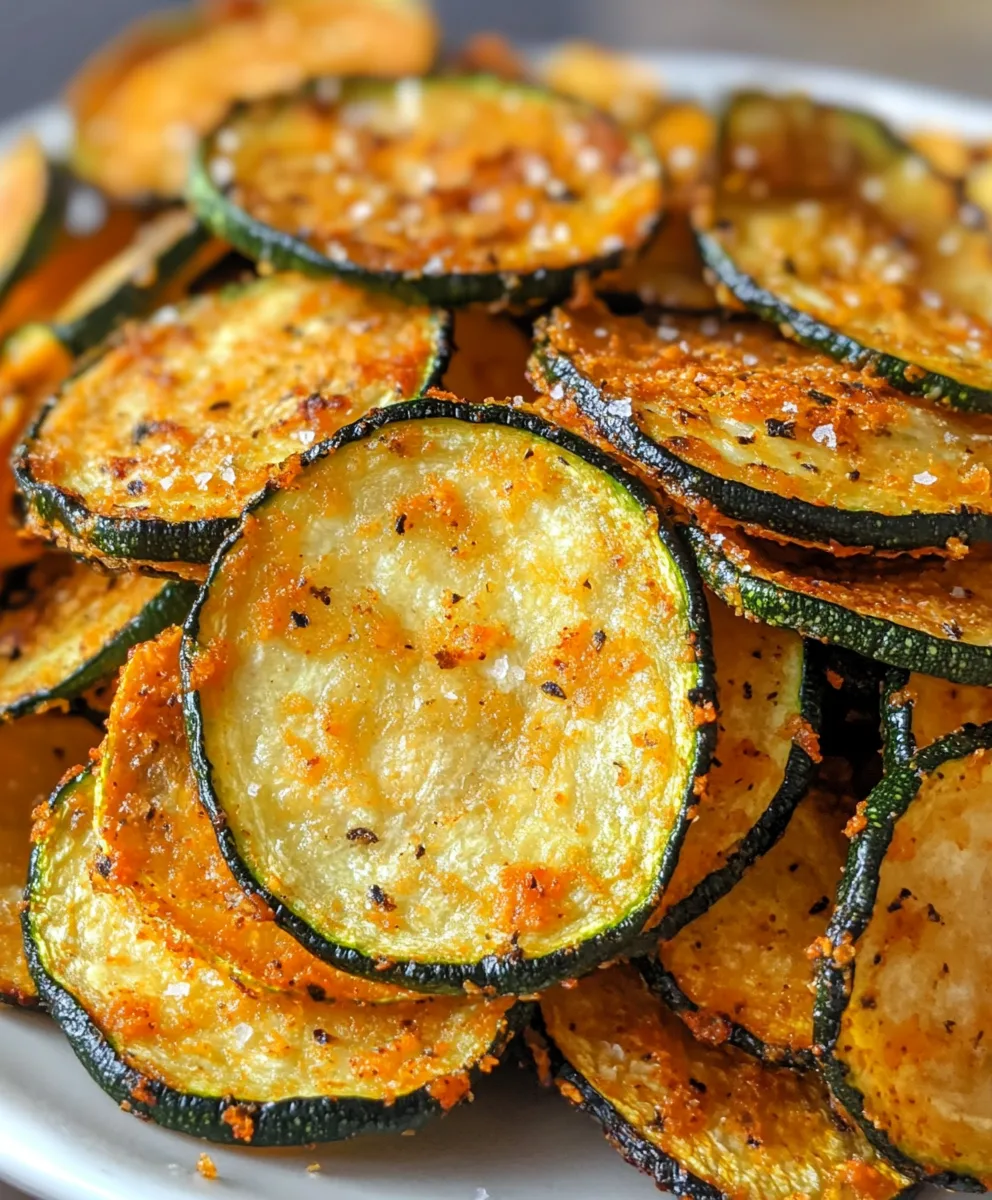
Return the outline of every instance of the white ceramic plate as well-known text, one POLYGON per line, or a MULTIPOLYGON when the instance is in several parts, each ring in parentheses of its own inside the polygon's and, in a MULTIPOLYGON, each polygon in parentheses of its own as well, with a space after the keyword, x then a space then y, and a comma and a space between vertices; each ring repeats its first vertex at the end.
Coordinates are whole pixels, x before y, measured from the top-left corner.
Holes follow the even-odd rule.
MULTIPOLYGON (((509 1066, 484 1082, 475 1104, 461 1109, 412 1138, 375 1137, 313 1151, 274 1152, 211 1148, 137 1121, 119 1112, 89 1079, 55 1029, 41 1016, 0 1009, 0 1177, 46 1200, 179 1200, 200 1195, 236 1200, 309 1200, 318 1195, 344 1200, 643 1200, 657 1194, 650 1182, 622 1163, 590 1120, 572 1112, 557 1095, 541 1093, 529 1075, 509 1066), (220 1172, 217 1182, 205 1182, 195 1171, 196 1158, 206 1147, 220 1172), (320 1163, 320 1172, 307 1172, 311 1163, 320 1163)), ((671 91, 714 103, 727 91, 747 85, 809 91, 820 97, 873 110, 899 126, 956 129, 971 137, 992 138, 992 104, 888 79, 771 60, 679 52, 650 58, 671 91)), ((54 151, 64 146, 68 132, 64 115, 54 108, 24 119, 40 129, 54 151)))

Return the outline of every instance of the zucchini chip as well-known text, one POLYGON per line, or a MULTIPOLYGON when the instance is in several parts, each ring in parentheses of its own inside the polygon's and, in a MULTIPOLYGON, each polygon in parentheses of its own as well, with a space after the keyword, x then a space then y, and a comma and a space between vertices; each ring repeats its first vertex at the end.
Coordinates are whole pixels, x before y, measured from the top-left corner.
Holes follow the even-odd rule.
POLYGON ((442 371, 447 354, 447 316, 432 309, 412 309, 384 297, 374 297, 334 280, 312 281, 296 275, 279 275, 193 297, 176 307, 162 308, 144 323, 125 325, 71 378, 45 409, 20 450, 15 474, 29 507, 29 527, 77 553, 127 566, 129 560, 183 571, 182 564, 206 564, 252 497, 277 475, 283 462, 380 404, 418 395, 442 371))
POLYGON ((660 167, 647 139, 627 133, 606 115, 580 103, 532 86, 481 75, 383 81, 360 80, 313 84, 298 93, 239 106, 201 146, 190 179, 188 198, 200 218, 218 235, 255 260, 319 275, 339 275, 412 301, 458 306, 473 302, 524 301, 567 295, 578 272, 597 272, 615 266, 645 243, 654 229, 662 204, 660 167))
POLYGON ((18 281, 33 268, 46 251, 61 222, 66 193, 65 179, 47 160, 42 145, 34 135, 26 135, 0 158, 0 301, 18 281))
POLYGON ((14 474, 9 464, 13 452, 45 400, 71 371, 72 357, 55 335, 46 325, 32 324, 23 327, 7 338, 0 348, 0 572, 37 559, 44 549, 43 543, 24 534, 18 506, 14 474))
POLYGON ((703 264, 687 213, 669 209, 664 217, 661 227, 648 246, 633 262, 599 277, 596 282, 596 291, 609 305, 622 311, 629 306, 629 298, 635 298, 640 306, 651 307, 660 306, 668 311, 711 313, 719 307, 713 288, 705 281, 703 264))
POLYGON ((381 410, 314 450, 296 479, 258 499, 216 560, 187 626, 183 663, 187 719, 202 801, 214 819, 223 851, 240 885, 269 903, 279 921, 316 955, 351 972, 428 991, 532 992, 608 959, 641 932, 674 868, 692 802, 708 765, 716 719, 706 602, 677 536, 667 529, 638 485, 581 440, 511 408, 427 401, 381 410))
POLYGON ((423 73, 433 61, 438 34, 428 6, 418 0, 252 0, 247 3, 206 4, 191 12, 158 14, 135 24, 90 61, 72 83, 67 98, 77 126, 73 164, 78 173, 112 195, 129 199, 181 195, 198 136, 214 126, 234 99, 260 96, 297 86, 309 77, 324 74, 406 75, 423 73))
POLYGON ((634 58, 586 41, 568 41, 557 46, 542 64, 540 75, 544 83, 555 91, 607 112, 624 125, 640 129, 646 128, 658 115, 662 107, 663 87, 657 71, 634 58))
POLYGON ((102 846, 101 873, 115 889, 131 889, 140 907, 180 929, 204 957, 214 959, 246 986, 322 997, 332 1003, 343 1000, 377 1003, 416 998, 415 994, 381 983, 342 973, 312 956, 275 923, 268 907, 242 891, 224 862, 209 817, 199 802, 180 703, 179 652, 181 629, 174 627, 135 648, 122 672, 110 714, 100 762, 95 818, 102 846))
POLYGON ((775 97, 746 93, 733 99, 723 120, 715 201, 699 218, 700 245, 705 262, 737 300, 793 338, 842 361, 870 368, 904 392, 968 409, 992 411, 992 241, 976 210, 962 207, 960 191, 878 121, 862 113, 818 104, 800 96, 775 97))
POLYGON ((927 675, 893 670, 887 675, 883 690, 883 735, 896 760, 906 761, 919 749, 926 747, 948 734, 969 725, 981 725, 992 721, 992 688, 962 685, 927 675))
POLYGON ((781 840, 751 867, 730 893, 658 948, 657 958, 643 960, 638 964, 647 981, 680 1016, 697 1038, 715 1044, 729 1043, 768 1062, 803 1067, 813 1065, 813 999, 809 986, 812 974, 807 948, 825 932, 849 844, 843 832, 853 807, 828 793, 814 790, 796 809, 781 840))
POLYGON ((3 764, 3 782, 0 794, 0 1002, 30 1007, 37 1003, 37 993, 24 956, 20 911, 28 869, 32 815, 36 807, 47 799, 63 774, 75 764, 87 762, 89 750, 100 741, 99 728, 86 718, 50 713, 26 718, 19 722, 0 724, 0 760, 3 764))
POLYGON ((685 531, 704 579, 728 604, 752 618, 776 626, 794 629, 808 637, 834 644, 882 662, 963 683, 992 685, 992 556, 987 547, 972 547, 964 558, 883 558, 839 557, 755 539, 727 525, 707 529, 697 523, 685 531))
POLYGON ((905 1173, 935 1184, 979 1192, 992 1186, 992 1074, 988 1033, 992 1026, 992 998, 987 984, 992 973, 992 870, 989 850, 992 839, 992 724, 942 738, 916 754, 906 765, 891 768, 860 810, 835 910, 818 961, 815 1037, 820 1065, 837 1099, 864 1130, 870 1141, 905 1173))
POLYGON ((422 998, 402 1004, 370 1006, 279 992, 254 993, 215 960, 204 958, 179 928, 148 915, 129 891, 110 888, 101 876, 101 846, 93 826, 95 777, 89 772, 71 779, 53 798, 49 812, 36 823, 24 923, 26 955, 41 998, 93 1078, 124 1109, 163 1126, 212 1141, 259 1146, 289 1146, 349 1138, 362 1133, 414 1129, 471 1095, 471 1071, 490 1070, 525 1006, 463 998, 422 998))
POLYGON ((510 397, 520 401, 533 399, 534 393, 526 373, 531 347, 530 338, 512 318, 501 314, 491 314, 480 308, 465 308, 455 314, 453 324, 453 352, 444 380, 444 388, 454 396, 473 402, 510 397))
POLYGON ((819 758, 818 739, 820 712, 821 670, 814 648, 792 633, 747 621, 713 597, 708 605, 713 638, 719 705, 718 729, 713 763, 684 842, 674 874, 664 894, 660 917, 652 921, 653 939, 670 939, 733 888, 742 875, 781 835, 811 781, 819 758))
POLYGON ((218 262, 229 251, 227 246, 210 235, 185 209, 173 209, 163 213, 137 230, 131 243, 96 269, 64 301, 54 313, 54 323, 61 339, 76 355, 85 352, 104 339, 118 323, 129 317, 140 316, 159 306, 183 299, 190 283, 218 262))
POLYGON ((197 591, 192 585, 151 579, 136 575, 107 575, 60 555, 47 555, 22 578, 7 579, 0 609, 0 720, 13 718, 76 698, 114 672, 125 660, 130 649, 174 622, 185 619, 197 591))
POLYGON ((613 316, 593 302, 558 310, 540 326, 533 373, 544 390, 565 389, 616 448, 656 473, 668 489, 691 511, 717 510, 725 516, 794 540, 894 550, 943 546, 950 539, 992 539, 992 455, 989 420, 910 399, 876 377, 789 342, 758 322, 667 314, 650 323, 639 316, 613 316))
POLYGON ((826 1088, 815 1075, 773 1069, 732 1047, 696 1043, 684 1025, 652 994, 630 965, 593 973, 570 988, 557 988, 542 998, 541 1013, 551 1045, 557 1086, 565 1097, 598 1120, 609 1140, 627 1161, 654 1179, 659 1186, 689 1200, 789 1200, 800 1195, 812 1200, 890 1200, 909 1183, 875 1153, 861 1134, 836 1118, 826 1088))

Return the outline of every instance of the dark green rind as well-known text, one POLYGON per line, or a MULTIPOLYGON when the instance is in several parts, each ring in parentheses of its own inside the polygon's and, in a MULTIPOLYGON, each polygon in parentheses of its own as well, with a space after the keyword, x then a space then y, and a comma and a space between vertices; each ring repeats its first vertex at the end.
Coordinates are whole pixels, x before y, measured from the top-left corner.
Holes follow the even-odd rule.
MULTIPOLYGON (((92 366, 107 347, 106 342, 85 356, 60 389, 44 405, 12 456, 12 467, 16 484, 23 500, 49 529, 61 528, 72 552, 88 557, 98 557, 116 565, 133 560, 145 566, 160 565, 167 570, 168 564, 206 565, 229 536, 239 528, 240 516, 208 518, 192 521, 170 521, 160 518, 118 518, 90 513, 80 495, 51 484, 36 481, 28 468, 28 457, 33 441, 41 435, 46 419, 58 404, 63 390, 80 374, 92 366)), ((435 352, 421 384, 421 393, 442 382, 451 354, 451 320, 448 314, 437 314, 435 352)))
POLYGON ((736 568, 697 525, 686 528, 686 535, 704 580, 730 605, 769 625, 793 629, 809 638, 837 645, 886 664, 966 684, 992 685, 992 649, 944 639, 872 616, 859 614, 833 603, 794 592, 736 568))
POLYGON ((658 475, 665 486, 688 502, 704 500, 730 519, 759 526, 794 540, 818 542, 834 541, 842 545, 898 550, 943 546, 951 537, 964 541, 992 539, 992 515, 968 510, 966 506, 955 512, 931 514, 917 511, 902 515, 888 515, 865 510, 846 510, 786 497, 708 473, 688 463, 653 440, 640 429, 633 417, 621 416, 611 409, 608 396, 593 382, 584 376, 565 355, 550 353, 546 337, 538 337, 530 368, 550 386, 560 382, 581 412, 593 422, 601 435, 621 452, 658 475))
POLYGON ((181 624, 189 614, 198 592, 198 585, 176 581, 165 584, 161 592, 139 613, 115 633, 99 652, 54 687, 25 695, 19 700, 0 709, 0 720, 13 720, 60 701, 74 701, 89 689, 109 677, 124 664, 132 647, 153 638, 170 625, 181 624))
POLYGON ((543 1020, 538 1011, 534 1023, 547 1048, 555 1079, 575 1090, 582 1100, 574 1106, 596 1119, 607 1140, 626 1162, 652 1179, 659 1189, 689 1200, 731 1200, 722 1191, 690 1172, 648 1140, 613 1107, 578 1070, 570 1064, 547 1033, 543 1020))
MULTIPOLYGON (((476 963, 455 963, 379 960, 323 937, 258 880, 239 849, 213 785, 213 769, 206 752, 202 712, 191 679, 201 612, 226 557, 242 537, 240 528, 228 538, 214 559, 206 582, 186 623, 180 657, 187 731, 201 802, 212 820, 220 848, 235 878, 246 893, 259 896, 272 911, 276 922, 315 956, 348 973, 428 993, 459 994, 473 985, 491 995, 515 994, 528 995, 585 972, 627 950, 654 911, 660 891, 673 874, 688 823, 687 813, 695 798, 693 788, 696 778, 707 772, 716 740, 716 723, 710 722, 698 726, 695 752, 682 807, 660 864, 653 899, 614 926, 576 946, 568 946, 534 959, 517 955, 489 956, 476 963)), ((304 467, 398 422, 439 419, 508 426, 544 439, 586 460, 620 484, 646 510, 657 511, 649 493, 610 459, 579 438, 530 413, 498 405, 476 405, 425 399, 382 408, 339 431, 334 437, 313 447, 303 457, 304 467)), ((696 636, 698 682, 692 699, 699 707, 716 701, 709 621, 705 595, 693 563, 677 531, 667 526, 659 515, 659 537, 680 574, 685 592, 688 624, 696 636)), ((244 511, 247 518, 281 490, 273 483, 244 511)))
MULTIPOLYGON (((76 1055, 98 1086, 127 1111, 171 1130, 213 1142, 255 1148, 296 1146, 345 1140, 368 1133, 414 1131, 445 1112, 425 1087, 388 1103, 355 1097, 303 1097, 269 1103, 241 1102, 232 1097, 212 1097, 178 1091, 129 1067, 74 996, 46 971, 34 935, 30 904, 32 890, 43 870, 44 842, 35 845, 29 866, 28 907, 22 915, 26 957, 43 1005, 61 1029, 76 1055), (222 1115, 231 1107, 242 1108, 251 1116, 255 1129, 250 1143, 238 1140, 222 1115)), ((488 1053, 498 1058, 515 1032, 530 1019, 529 1005, 519 1003, 507 1015, 505 1028, 488 1053)), ((89 768, 63 785, 48 802, 53 812, 89 774, 89 768)), ((480 1073, 475 1067, 470 1074, 476 1080, 480 1073)))
POLYGON ((64 167, 49 160, 47 164, 47 188, 42 210, 37 216, 33 229, 23 245, 15 262, 7 265, 0 264, 0 302, 6 299, 12 289, 44 259, 52 245, 63 221, 71 189, 70 176, 64 167))
MULTIPOLYGON (((725 1014, 720 1015, 726 1018, 728 1034, 725 1040, 729 1044, 770 1066, 778 1066, 802 1071, 810 1069, 816 1064, 812 1051, 800 1050, 794 1051, 784 1047, 769 1045, 725 1014)), ((688 997, 679 984, 675 976, 656 958, 643 958, 634 963, 645 982, 658 997, 681 1018, 699 1012, 699 1006, 688 997)))
MULTIPOLYGON (((787 304, 737 267, 732 257, 710 230, 697 224, 696 231, 697 241, 704 263, 740 302, 764 320, 781 327, 788 326, 788 336, 801 344, 823 352, 839 361, 871 369, 904 393, 946 403, 960 409, 979 412, 992 412, 992 391, 965 384, 941 373, 927 371, 902 358, 868 346, 787 304)), ((852 118, 870 123, 875 134, 890 144, 895 153, 913 153, 887 126, 876 118, 860 111, 848 110, 852 118)), ((715 218, 719 220, 719 203, 715 218)))
POLYGON ((150 265, 153 282, 144 287, 129 278, 101 301, 75 320, 54 323, 53 332, 73 355, 81 355, 100 343, 124 320, 146 315, 156 307, 163 292, 173 279, 213 237, 206 228, 197 224, 188 234, 175 242, 150 265))
MULTIPOLYGON (((875 905, 881 870, 895 826, 919 792, 924 777, 946 763, 992 747, 992 723, 949 735, 925 748, 901 765, 894 765, 868 798, 864 814, 868 824, 853 838, 827 933, 833 948, 847 942, 855 945, 869 924, 875 905)), ((848 1068, 836 1055, 842 1019, 850 997, 857 961, 840 967, 831 955, 817 959, 814 1016, 814 1054, 833 1095, 861 1128, 872 1146, 909 1178, 955 1191, 983 1193, 985 1189, 977 1178, 951 1171, 932 1171, 894 1144, 865 1111, 863 1094, 848 1081, 848 1068)))
MULTIPOLYGON (((217 235, 257 262, 264 262, 279 270, 298 271, 309 276, 338 276, 368 290, 384 292, 409 303, 454 308, 476 303, 531 303, 560 299, 569 295, 579 274, 595 276, 623 265, 626 249, 560 268, 537 268, 528 274, 511 271, 430 275, 391 271, 371 271, 350 261, 335 262, 297 237, 263 224, 231 201, 226 188, 218 188, 209 175, 209 164, 213 157, 214 132, 201 141, 191 167, 186 200, 199 219, 217 235)), ((551 95, 539 85, 512 83, 491 75, 465 76, 466 84, 502 89, 523 90, 531 94, 551 95)), ((629 134, 630 141, 652 162, 656 157, 647 139, 639 134, 629 134)), ((236 104, 217 129, 222 129, 231 118, 252 109, 251 101, 236 104)), ((282 99, 286 104, 314 89, 313 83, 300 92, 286 94, 282 99)), ((354 79, 343 82, 343 88, 368 80, 354 79)), ((383 81, 383 87, 393 87, 393 81, 383 81)))
POLYGON ((910 676, 908 671, 892 669, 886 673, 881 685, 881 731, 884 765, 887 773, 908 762, 916 752, 917 746, 913 728, 913 702, 904 696, 895 699, 906 686, 910 676))

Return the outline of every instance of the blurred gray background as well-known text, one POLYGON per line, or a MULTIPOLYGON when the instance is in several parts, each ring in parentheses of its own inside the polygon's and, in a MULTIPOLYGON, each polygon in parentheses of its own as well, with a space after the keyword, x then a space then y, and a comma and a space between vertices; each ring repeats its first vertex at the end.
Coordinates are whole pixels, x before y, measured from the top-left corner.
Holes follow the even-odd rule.
MULTIPOLYGON (((497 29, 517 39, 540 39, 581 34, 616 44, 643 47, 685 47, 761 53, 876 71, 992 97, 992 0, 780 0, 434 0, 453 43, 477 28, 497 29)), ((166 0, 0 0, 0 118, 51 97, 82 59, 128 19, 150 10, 170 7, 166 0)))

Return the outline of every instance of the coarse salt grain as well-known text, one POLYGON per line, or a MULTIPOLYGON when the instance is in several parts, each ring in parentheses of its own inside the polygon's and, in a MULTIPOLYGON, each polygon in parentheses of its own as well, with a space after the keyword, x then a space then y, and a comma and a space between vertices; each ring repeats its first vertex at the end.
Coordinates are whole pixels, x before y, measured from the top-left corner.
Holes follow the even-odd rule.
POLYGON ((215 186, 222 188, 229 186, 235 179, 235 168, 233 163, 229 158, 214 157, 209 164, 209 171, 210 177, 215 186))
POLYGON ((861 196, 870 203, 876 203, 882 199, 885 193, 885 186, 883 181, 879 178, 875 176, 868 176, 861 181, 860 190, 861 196))
POLYGON ((813 440, 819 444, 824 445, 834 451, 837 447, 837 440, 834 428, 830 422, 819 426, 814 429, 812 433, 813 440))
POLYGON ((959 586, 953 586, 950 593, 953 598, 958 599, 962 599, 966 598, 967 594, 966 590, 959 586))
POLYGON ((363 222, 372 216, 374 210, 372 204, 363 199, 357 201, 350 206, 347 215, 350 220, 356 222, 363 222))
POLYGON ((550 389, 550 397, 554 400, 561 400, 564 396, 564 387, 562 383, 558 382, 550 389))
POLYGON ((521 200, 517 205, 515 210, 517 218, 521 221, 527 222, 533 219, 535 214, 534 204, 528 200, 521 200))
POLYGON ((609 255, 621 251, 624 247, 624 241, 619 235, 609 235, 600 243, 600 252, 605 255, 609 255))
POLYGON ((312 444, 316 436, 315 432, 311 430, 299 430, 296 435, 297 439, 305 446, 312 444))
POLYGON ((550 168, 546 160, 539 156, 530 155, 523 161, 523 174, 525 182, 532 187, 539 188, 544 186, 551 177, 550 168))
POLYGON ((660 324, 656 330, 658 337, 666 341, 675 341, 679 336, 679 328, 663 324, 660 324))
POLYGON ((234 485, 236 477, 232 467, 225 467, 220 473, 220 477, 222 481, 229 485, 234 485))
POLYGON ((742 354, 742 362, 744 366, 751 367, 758 365, 759 360, 757 356, 749 353, 742 354))
POLYGON ((81 187, 74 190, 69 199, 64 222, 66 230, 74 236, 86 236, 94 233, 104 225, 107 219, 108 211, 107 201, 95 190, 88 187, 81 187))
POLYGON ((919 485, 929 486, 937 482, 937 477, 927 470, 913 476, 913 481, 919 485))
POLYGON ((240 134, 233 128, 229 127, 225 127, 218 134, 216 140, 217 147, 222 154, 227 155, 233 154, 240 148, 241 142, 240 134))
POLYGON ((205 489, 213 477, 213 472, 201 472, 193 475, 194 481, 199 489, 201 490, 205 489))
POLYGON ((740 144, 733 149, 733 162, 736 167, 741 170, 751 170, 757 166, 760 159, 757 149, 753 146, 745 144, 740 144))
POLYGON ((160 479, 159 484, 160 488, 164 491, 170 491, 175 481, 175 473, 173 473, 160 479))
POLYGON ((232 1028, 232 1035, 239 1048, 244 1048, 254 1035, 254 1030, 252 1026, 241 1021, 232 1028))
POLYGON ((179 310, 174 306, 164 306, 156 311, 150 318, 149 324, 156 326, 161 326, 170 325, 176 323, 179 317, 179 310))
POLYGON ((190 984, 187 982, 174 982, 167 985, 164 994, 170 997, 184 998, 188 996, 190 992, 190 984))
POLYGON ((667 156, 667 161, 670 168, 677 172, 689 171, 695 166, 698 160, 698 154, 694 147, 686 145, 678 145, 671 148, 667 156))
POLYGON ((610 413, 629 418, 632 414, 632 403, 629 397, 619 397, 609 400, 610 413))
POLYGON ((594 146, 590 145, 586 145, 581 148, 576 156, 576 163, 580 171, 587 173, 591 173, 596 171, 602 166, 602 154, 600 150, 594 146))

